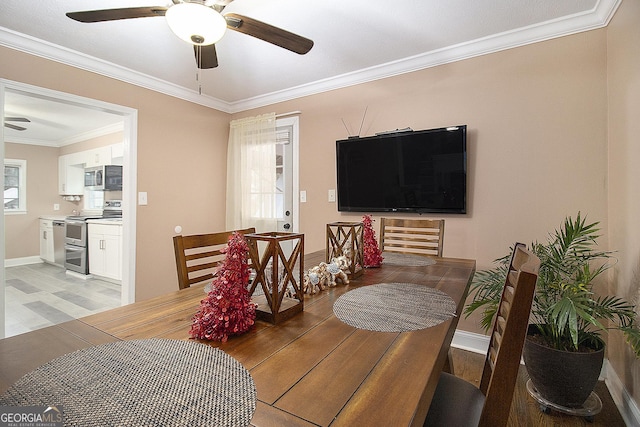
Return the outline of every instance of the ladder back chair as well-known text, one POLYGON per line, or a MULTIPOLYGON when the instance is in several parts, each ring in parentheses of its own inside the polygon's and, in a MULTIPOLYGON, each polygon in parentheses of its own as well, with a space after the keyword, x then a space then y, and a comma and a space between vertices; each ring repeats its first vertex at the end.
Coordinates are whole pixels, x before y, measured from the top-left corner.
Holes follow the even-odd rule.
POLYGON ((524 244, 516 244, 514 249, 493 328, 479 388, 462 379, 446 373, 442 372, 424 424, 426 426, 467 426, 498 427, 507 425, 517 377, 534 294, 540 261, 534 254, 525 249, 524 244))
POLYGON ((409 254, 436 256, 441 257, 443 252, 444 220, 381 218, 380 239, 380 247, 382 251, 409 254))
MULTIPOLYGON (((224 254, 220 251, 228 242, 229 238, 235 231, 223 231, 225 232, 184 236, 180 235, 174 236, 173 239, 176 262, 179 289, 184 289, 189 287, 194 284, 213 279, 217 267, 220 261, 224 260, 224 254)), ((248 228, 241 230, 235 230, 243 234, 255 233, 255 228, 248 228)))

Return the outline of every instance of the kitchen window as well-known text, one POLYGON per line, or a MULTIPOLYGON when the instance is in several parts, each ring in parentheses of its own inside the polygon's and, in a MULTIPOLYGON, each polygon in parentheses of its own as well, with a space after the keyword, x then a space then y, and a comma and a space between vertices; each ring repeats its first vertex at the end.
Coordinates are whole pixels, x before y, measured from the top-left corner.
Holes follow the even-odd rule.
POLYGON ((26 182, 27 164, 26 160, 8 159, 4 159, 4 210, 5 214, 21 214, 26 213, 26 182))

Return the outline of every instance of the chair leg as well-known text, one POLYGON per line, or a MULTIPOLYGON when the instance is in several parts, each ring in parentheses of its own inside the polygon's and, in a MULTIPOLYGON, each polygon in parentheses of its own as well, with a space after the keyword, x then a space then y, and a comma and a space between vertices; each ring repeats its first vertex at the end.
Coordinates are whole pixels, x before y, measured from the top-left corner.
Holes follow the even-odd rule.
POLYGON ((452 353, 450 348, 448 354, 446 361, 445 359, 445 364, 443 368, 443 371, 452 375, 455 375, 454 370, 453 358, 452 353))

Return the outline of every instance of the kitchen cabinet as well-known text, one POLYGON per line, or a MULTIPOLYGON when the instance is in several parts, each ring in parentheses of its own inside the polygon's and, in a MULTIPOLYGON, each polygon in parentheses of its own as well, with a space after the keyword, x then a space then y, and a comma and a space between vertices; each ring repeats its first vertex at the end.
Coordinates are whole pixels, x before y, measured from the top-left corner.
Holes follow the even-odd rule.
POLYGON ((67 155, 59 156, 58 166, 59 178, 59 195, 83 195, 84 189, 84 164, 81 157, 76 153, 67 155))
POLYGON ((100 147, 102 148, 92 149, 84 152, 84 163, 87 168, 106 165, 111 164, 112 160, 112 151, 111 146, 100 147))
POLYGON ((88 225, 89 274, 105 277, 120 281, 122 278, 122 226, 120 222, 113 221, 113 224, 108 224, 103 221, 93 221, 89 220, 88 225))
POLYGON ((116 165, 123 165, 124 155, 124 144, 122 143, 118 143, 120 144, 115 144, 111 146, 111 164, 116 165))
POLYGON ((55 263, 54 236, 53 229, 53 220, 40 219, 40 258, 44 261, 52 264, 55 263))
POLYGON ((123 161, 124 151, 123 144, 119 143, 89 150, 59 156, 59 194, 64 196, 73 195, 84 195, 84 169, 94 167, 113 164, 122 165, 123 161))

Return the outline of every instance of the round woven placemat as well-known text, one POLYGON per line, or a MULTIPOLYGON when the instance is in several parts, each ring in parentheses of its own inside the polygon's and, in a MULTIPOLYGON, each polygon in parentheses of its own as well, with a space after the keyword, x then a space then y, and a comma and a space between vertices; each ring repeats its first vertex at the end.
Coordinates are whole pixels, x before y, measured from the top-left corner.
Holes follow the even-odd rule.
POLYGON ((452 298, 443 292, 427 286, 405 283, 389 283, 361 287, 348 292, 339 297, 334 304, 333 309, 335 314, 340 320, 349 325, 361 329, 383 332, 402 332, 422 329, 438 325, 455 315, 456 305, 452 298))
POLYGON ((408 266, 427 266, 435 264, 437 262, 429 256, 425 256, 410 254, 404 254, 386 251, 382 252, 383 260, 383 264, 391 265, 408 266))
POLYGON ((0 405, 15 406, 50 405, 62 407, 65 426, 205 426, 245 426, 249 424, 256 408, 256 392, 254 383, 248 371, 237 361, 219 349, 195 342, 159 339, 116 342, 84 349, 56 358, 21 378, 0 397, 0 405))

